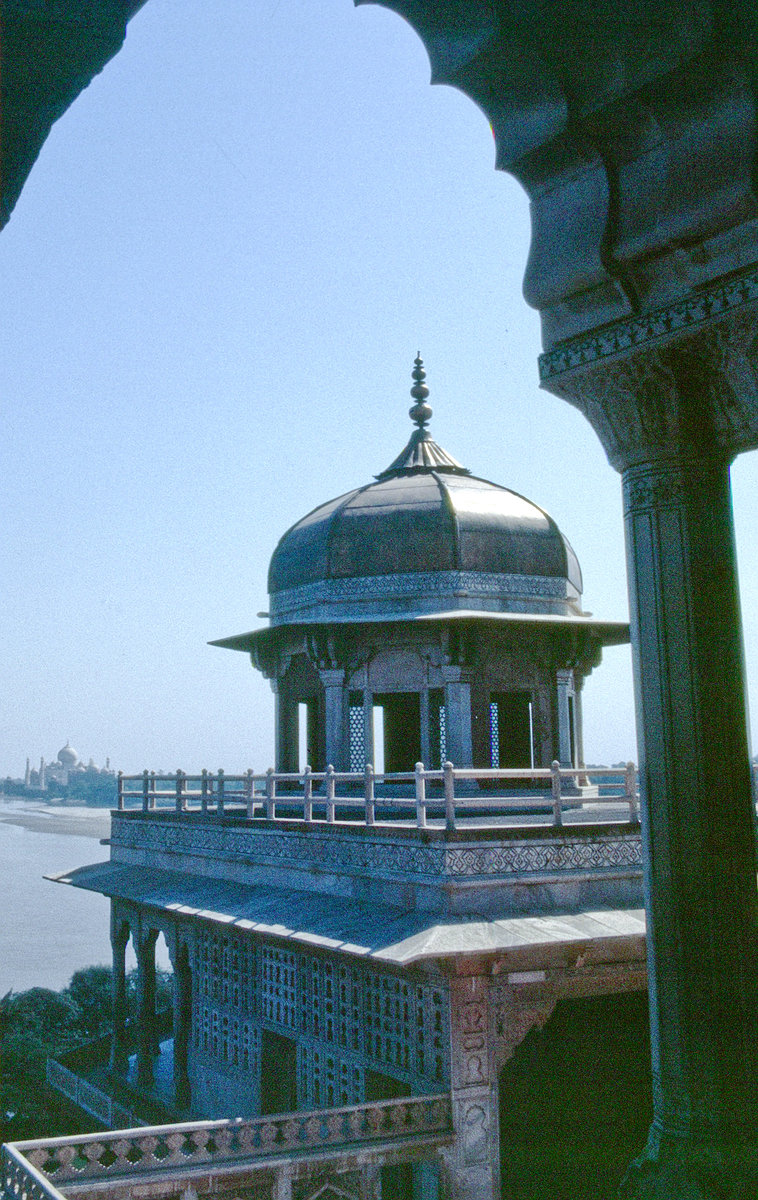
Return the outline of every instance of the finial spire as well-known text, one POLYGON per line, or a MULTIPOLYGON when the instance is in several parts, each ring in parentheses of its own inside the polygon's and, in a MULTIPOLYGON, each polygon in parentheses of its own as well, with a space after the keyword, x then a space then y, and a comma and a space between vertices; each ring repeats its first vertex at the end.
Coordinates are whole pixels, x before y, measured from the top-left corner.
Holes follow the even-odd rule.
POLYGON ((429 394, 429 389, 425 382, 426 376, 419 351, 414 361, 414 368, 412 372, 414 383, 409 393, 416 402, 409 411, 410 416, 419 429, 423 429, 430 419, 433 411, 430 405, 425 402, 429 394))

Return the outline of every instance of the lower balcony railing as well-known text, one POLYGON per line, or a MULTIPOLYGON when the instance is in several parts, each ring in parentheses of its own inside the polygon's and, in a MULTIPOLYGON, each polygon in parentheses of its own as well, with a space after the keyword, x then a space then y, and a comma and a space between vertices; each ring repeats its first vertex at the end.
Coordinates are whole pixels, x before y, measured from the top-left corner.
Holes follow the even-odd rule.
POLYGON ((376 1102, 341 1108, 282 1114, 257 1118, 197 1122, 21 1142, 2 1147, 2 1186, 6 1200, 58 1200, 69 1191, 79 1193, 91 1186, 101 1192, 107 1181, 137 1187, 151 1176, 151 1195, 164 1193, 153 1185, 180 1173, 185 1186, 194 1169, 200 1174, 239 1166, 249 1171, 298 1160, 316 1159, 337 1165, 360 1150, 362 1160, 380 1162, 389 1154, 394 1162, 420 1157, 453 1140, 451 1098, 442 1094, 376 1102))

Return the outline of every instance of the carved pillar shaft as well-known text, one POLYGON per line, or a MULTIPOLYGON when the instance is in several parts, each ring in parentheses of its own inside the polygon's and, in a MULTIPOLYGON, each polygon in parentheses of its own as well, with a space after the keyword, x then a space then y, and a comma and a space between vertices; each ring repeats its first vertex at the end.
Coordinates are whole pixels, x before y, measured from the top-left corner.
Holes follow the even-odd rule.
POLYGON ((572 672, 568 670, 558 670, 556 679, 557 687, 558 747, 558 758, 561 766, 568 767, 574 765, 572 761, 571 716, 569 697, 572 685, 572 672))
POLYGON ((156 987, 155 956, 155 939, 149 936, 141 940, 138 948, 137 1005, 138 1040, 137 1053, 137 1080, 141 1085, 148 1086, 154 1082, 153 1060, 155 1047, 156 1031, 155 997, 156 987))
POLYGON ((348 709, 345 688, 345 672, 341 669, 321 669, 320 676, 324 691, 325 733, 325 749, 326 763, 334 766, 337 771, 348 770, 348 709))
POLYGON ((172 953, 173 979, 173 1077, 175 1100, 178 1108, 183 1109, 188 1107, 190 1102, 189 1055, 192 1010, 191 987, 191 975, 187 948, 180 943, 172 953))
POLYGON ((455 1141, 451 1147, 442 1151, 443 1170, 442 1195, 451 1200, 500 1200, 500 1163, 498 1107, 499 1103, 497 1074, 492 1070, 492 1058, 489 1040, 489 980, 484 977, 452 978, 450 988, 451 1054, 451 1092, 455 1141))
POLYGON ((113 932, 111 937, 112 953, 112 1021, 113 1025, 110 1066, 114 1072, 125 1073, 128 1067, 127 1022, 127 999, 125 958, 128 939, 128 928, 125 932, 119 929, 113 932))
POLYGON ((290 772, 299 770, 298 755, 298 705, 292 701, 287 690, 276 692, 275 732, 276 738, 275 754, 277 771, 290 772))
POLYGON ((695 1143, 726 1143, 755 1138, 758 1125, 758 912, 754 826, 747 733, 740 616, 727 461, 704 460, 703 455, 635 466, 624 473, 625 514, 645 822, 650 992, 655 1100, 654 1138, 689 1139, 695 1143))
POLYGON ((447 758, 457 767, 467 768, 473 766, 472 720, 471 709, 471 685, 468 677, 459 667, 443 667, 445 702, 445 726, 447 758))

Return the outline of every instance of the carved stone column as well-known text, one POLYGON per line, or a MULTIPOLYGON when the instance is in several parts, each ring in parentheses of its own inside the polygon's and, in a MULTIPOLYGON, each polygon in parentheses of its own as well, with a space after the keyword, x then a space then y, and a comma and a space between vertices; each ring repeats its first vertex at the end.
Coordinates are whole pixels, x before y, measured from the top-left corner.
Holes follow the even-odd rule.
POLYGON ((334 766, 337 771, 348 770, 348 722, 347 699, 345 688, 345 669, 319 669, 320 678, 324 689, 325 709, 325 762, 334 766))
POLYGON ((156 991, 155 949, 156 935, 155 931, 148 931, 139 937, 137 949, 137 1015, 138 1035, 137 1058, 137 1082, 142 1086, 150 1086, 154 1081, 153 1061, 156 1037, 156 1013, 155 1009, 156 991))
POLYGON ((275 694, 275 755, 277 771, 290 772, 299 770, 298 755, 298 713, 297 704, 292 702, 288 689, 278 685, 275 694))
MULTIPOLYGON (((599 434, 613 464, 622 471, 642 792, 654 1096, 654 1119, 646 1150, 629 1171, 622 1194, 635 1200, 709 1200, 754 1195, 758 1189, 758 907, 754 808, 752 803, 740 618, 728 464, 736 451, 755 443, 758 433, 758 373, 756 369, 756 308, 636 349, 627 355, 595 353, 593 363, 549 384, 584 410, 599 434)), ((658 320, 658 329, 685 324, 686 310, 658 320)), ((604 345, 618 351, 617 335, 611 330, 604 345)), ((701 321, 709 301, 701 296, 697 312, 701 321)))
POLYGON ((447 758, 457 767, 465 768, 473 766, 473 756, 470 676, 466 668, 452 665, 442 667, 445 698, 445 725, 447 758))
POLYGON ((112 1020, 113 1026, 110 1065, 111 1070, 118 1073, 126 1073, 128 1066, 126 965, 125 965, 126 949, 130 934, 128 925, 120 919, 114 901, 111 924, 112 967, 112 1020))
POLYGON ((178 931, 168 944, 173 971, 173 1073, 174 1093, 177 1109, 188 1109, 190 1102, 190 1085, 188 1056, 189 1052, 192 1013, 191 976, 188 946, 179 938, 178 931))
POLYGON ((442 1152, 443 1166, 442 1194, 449 1200, 500 1200, 500 1159, 498 1113, 498 1080, 491 1068, 489 1037, 489 979, 483 975, 452 979, 450 985, 451 1057, 451 1089, 455 1140, 452 1146, 442 1152))
POLYGON ((571 715, 569 699, 573 682, 571 670, 558 670, 556 678, 557 693, 558 739, 558 758, 561 766, 569 767, 574 765, 572 761, 571 728, 571 715))

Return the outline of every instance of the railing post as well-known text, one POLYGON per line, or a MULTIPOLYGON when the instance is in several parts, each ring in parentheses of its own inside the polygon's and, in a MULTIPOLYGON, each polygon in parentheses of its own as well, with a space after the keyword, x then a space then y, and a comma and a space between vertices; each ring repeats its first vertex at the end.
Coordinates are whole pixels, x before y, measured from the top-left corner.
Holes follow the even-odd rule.
POLYGON ((265 804, 266 818, 270 820, 275 819, 276 781, 274 767, 269 767, 266 772, 266 799, 265 804))
POLYGON ((425 781, 424 764, 420 761, 415 764, 416 818, 416 824, 418 828, 426 828, 425 781))
POLYGON ((208 810, 208 773, 207 769, 203 769, 201 773, 201 810, 203 814, 207 814, 208 810))
POLYGON ((551 787, 553 803, 553 825, 556 827, 562 827, 562 807, 561 784, 560 764, 558 760, 554 760, 551 764, 551 787))
POLYGON ((245 774, 244 785, 244 789, 246 801, 247 818, 252 818, 253 814, 253 772, 250 767, 245 774))
POLYGON ((335 819, 335 769, 333 764, 329 764, 326 769, 326 819, 327 823, 334 823, 335 819))
POLYGON ((175 808, 177 812, 183 811, 184 805, 184 788, 185 774, 181 769, 177 769, 176 775, 175 792, 175 808))
POLYGON ((306 764, 303 774, 303 818, 307 823, 311 823, 313 819, 311 766, 306 764))
POLYGON ((149 808, 149 798, 150 794, 149 789, 150 777, 147 768, 143 772, 143 782, 142 809, 143 812, 147 812, 149 808))
POLYGON ((639 808, 637 796, 636 775, 636 768, 634 763, 630 761, 626 764, 625 773, 625 795, 629 805, 629 816, 630 822, 639 822, 639 808))
POLYGON ((224 773, 223 769, 219 769, 217 776, 217 815, 221 818, 224 814, 225 809, 224 788, 224 773))
POLYGON ((365 821, 366 826, 375 825, 375 804, 374 781, 374 772, 372 764, 366 762, 364 774, 365 821))
POLYGON ((443 768, 443 776, 445 803, 445 823, 446 831, 451 832, 456 830, 455 798, 454 783, 454 769, 452 761, 445 761, 443 768))
POLYGON ((123 773, 120 769, 117 776, 117 806, 118 810, 123 810, 125 806, 124 799, 124 794, 123 773))
POLYGON ((156 788, 156 771, 151 771, 149 777, 150 782, 149 785, 149 808, 154 811, 157 807, 156 788))

